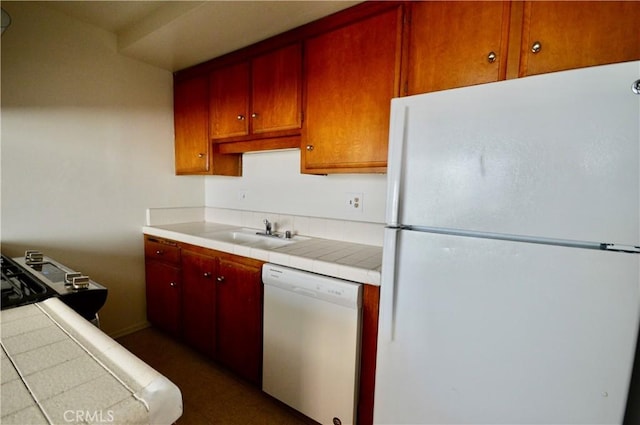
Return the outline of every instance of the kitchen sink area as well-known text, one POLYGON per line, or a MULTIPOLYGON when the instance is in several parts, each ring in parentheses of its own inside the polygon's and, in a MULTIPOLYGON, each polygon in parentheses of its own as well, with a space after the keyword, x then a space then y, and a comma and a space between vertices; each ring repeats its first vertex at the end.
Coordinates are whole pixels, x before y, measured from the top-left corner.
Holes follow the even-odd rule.
POLYGON ((293 244, 303 241, 311 238, 298 236, 297 235, 286 237, 286 234, 274 233, 270 234, 256 229, 246 228, 232 228, 203 234, 204 237, 219 241, 231 243, 262 249, 274 249, 293 244))
MULTIPOLYGON (((337 240, 336 235, 348 236, 355 227, 360 234, 374 234, 378 227, 374 224, 367 225, 348 222, 338 222, 303 220, 298 217, 284 216, 274 217, 257 213, 236 222, 232 221, 237 212, 229 210, 211 209, 209 213, 216 212, 216 217, 207 216, 205 220, 179 221, 164 223, 166 211, 162 209, 151 209, 147 226, 142 227, 144 234, 280 265, 370 285, 379 285, 382 259, 382 250, 380 246, 352 240, 337 240), (270 235, 266 225, 260 228, 267 216, 273 222, 270 235), (327 229, 335 225, 337 229, 328 235, 327 229)), ((190 215, 179 217, 188 220, 190 215)))

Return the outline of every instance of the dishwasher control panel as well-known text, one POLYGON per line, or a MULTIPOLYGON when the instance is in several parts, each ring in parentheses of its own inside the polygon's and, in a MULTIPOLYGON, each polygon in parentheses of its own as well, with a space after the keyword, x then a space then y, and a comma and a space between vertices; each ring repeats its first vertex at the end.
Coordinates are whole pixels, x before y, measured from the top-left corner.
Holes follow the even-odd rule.
POLYGON ((292 268, 271 264, 264 264, 262 271, 262 279, 264 284, 275 286, 280 288, 348 307, 356 308, 360 308, 362 301, 361 297, 362 289, 362 284, 292 268))

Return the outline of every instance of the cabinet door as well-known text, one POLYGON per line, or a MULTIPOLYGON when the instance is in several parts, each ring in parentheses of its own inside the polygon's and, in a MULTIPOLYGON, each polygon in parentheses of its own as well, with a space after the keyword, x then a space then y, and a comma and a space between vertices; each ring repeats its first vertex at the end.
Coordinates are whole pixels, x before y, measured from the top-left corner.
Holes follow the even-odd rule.
POLYGON ((389 10, 309 39, 306 43, 305 59, 306 103, 305 122, 301 147, 302 163, 302 172, 319 174, 345 172, 382 172, 386 170, 390 100, 399 94, 399 82, 402 6, 397 6, 389 10))
POLYGON ((247 61, 237 64, 224 67, 213 71, 210 75, 210 138, 217 139, 236 136, 243 136, 249 134, 249 65, 247 61))
POLYGON ((302 66, 301 51, 301 45, 297 43, 254 58, 252 62, 252 103, 251 116, 252 132, 256 134, 277 131, 301 128, 301 70, 302 66))
POLYGON ((177 82, 174 87, 174 115, 175 137, 175 165, 177 174, 207 173, 209 169, 209 137, 208 130, 209 111, 208 82, 206 77, 199 77, 177 82))
POLYGON ((519 76, 523 76, 596 65, 628 61, 640 59, 640 1, 531 1, 525 3, 519 76))
POLYGON ((181 325, 181 307, 180 303, 181 297, 180 269, 157 261, 146 261, 145 265, 146 277, 146 286, 147 318, 152 324, 176 337, 180 337, 181 325))
POLYGON ((220 282, 217 286, 217 357, 218 361, 228 367, 242 377, 260 386, 262 371, 262 294, 261 269, 221 259, 219 263, 218 277, 220 282))
POLYGON ((182 250, 182 284, 183 337, 186 343, 208 355, 212 356, 215 352, 215 295, 216 259, 185 250, 182 250))
POLYGON ((506 58, 509 23, 510 2, 492 1, 425 1, 411 3, 411 18, 410 23, 407 95, 409 95, 497 81, 505 78, 506 68, 506 58))

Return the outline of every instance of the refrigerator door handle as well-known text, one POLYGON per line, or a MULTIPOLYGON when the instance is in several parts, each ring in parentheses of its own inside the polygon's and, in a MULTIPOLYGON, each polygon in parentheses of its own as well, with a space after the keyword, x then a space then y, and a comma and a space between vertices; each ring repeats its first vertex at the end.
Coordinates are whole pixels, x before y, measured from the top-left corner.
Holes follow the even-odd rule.
POLYGON ((381 276, 380 312, 379 323, 379 335, 380 341, 391 342, 394 340, 395 323, 396 291, 395 279, 397 240, 401 229, 389 227, 385 229, 381 276))
POLYGON ((388 157, 388 168, 387 172, 388 178, 387 199, 386 224, 390 226, 395 226, 399 224, 400 193, 401 189, 403 176, 402 172, 404 161, 404 147, 406 143, 406 131, 408 119, 408 107, 399 105, 393 108, 393 100, 392 105, 390 128, 389 148, 388 157))
POLYGON ((600 249, 603 250, 618 252, 637 254, 640 254, 640 246, 635 246, 625 245, 610 243, 600 243, 600 249))

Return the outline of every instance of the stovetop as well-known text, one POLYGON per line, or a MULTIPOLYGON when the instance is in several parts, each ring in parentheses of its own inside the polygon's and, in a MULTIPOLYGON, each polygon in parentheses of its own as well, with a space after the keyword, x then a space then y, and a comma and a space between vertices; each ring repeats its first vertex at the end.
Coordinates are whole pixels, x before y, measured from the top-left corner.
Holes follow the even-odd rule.
POLYGON ((24 257, 11 258, 0 254, 2 259, 2 301, 1 306, 3 310, 41 301, 51 297, 58 297, 65 303, 88 320, 93 320, 106 301, 108 291, 105 287, 95 282, 88 277, 59 263, 37 251, 28 250, 24 257))
POLYGON ((32 303, 40 301, 56 295, 55 290, 33 277, 13 260, 3 255, 0 255, 1 283, 1 308, 4 309, 32 303))

